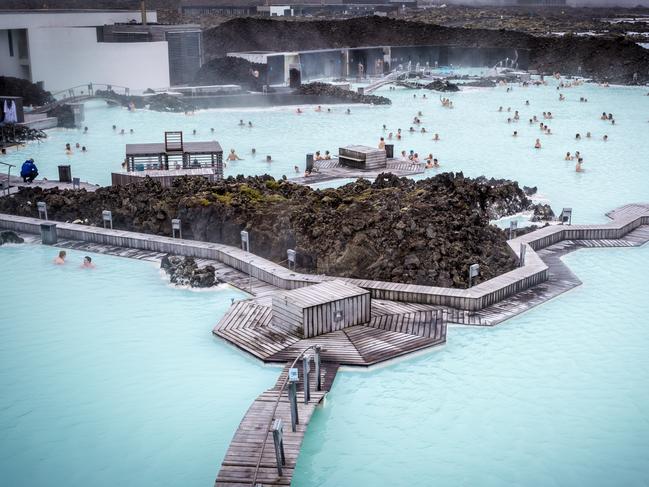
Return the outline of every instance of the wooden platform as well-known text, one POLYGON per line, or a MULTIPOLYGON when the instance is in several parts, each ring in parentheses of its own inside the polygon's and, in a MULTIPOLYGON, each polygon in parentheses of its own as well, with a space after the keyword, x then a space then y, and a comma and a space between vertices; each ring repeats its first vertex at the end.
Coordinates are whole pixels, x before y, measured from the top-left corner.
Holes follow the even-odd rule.
POLYGON ((264 362, 271 363, 281 363, 289 361, 303 349, 311 345, 320 344, 323 348, 323 360, 351 366, 369 366, 410 353, 443 344, 446 340, 446 320, 439 315, 432 317, 431 313, 442 312, 435 307, 423 305, 411 305, 407 303, 389 303, 378 300, 372 300, 372 320, 364 325, 358 325, 310 338, 302 338, 295 334, 272 325, 272 311, 268 297, 260 299, 255 299, 236 302, 221 319, 215 327, 213 333, 264 362), (416 334, 414 317, 420 312, 427 324, 425 332, 416 334))
POLYGON ((280 485, 290 485, 304 436, 313 413, 331 387, 339 365, 332 363, 323 363, 321 367, 322 391, 316 391, 313 364, 311 362, 310 403, 304 404, 304 383, 301 361, 298 368, 299 373, 298 394, 298 414, 299 422, 295 433, 291 431, 290 405, 286 390, 279 392, 287 377, 289 365, 284 367, 274 387, 261 394, 249 408, 236 431, 225 456, 215 482, 215 487, 251 486, 257 483, 265 486, 280 485), (284 425, 283 435, 285 451, 285 463, 281 478, 278 474, 272 434, 269 430, 269 425, 273 419, 281 419, 284 425))
MULTIPOLYGON (((222 263, 214 260, 196 258, 195 261, 201 267, 208 265, 212 265, 215 269, 215 274, 218 279, 241 290, 254 296, 264 296, 272 294, 280 290, 280 289, 273 285, 255 278, 251 278, 246 274, 222 263)), ((77 250, 110 255, 154 262, 159 265, 162 258, 167 254, 159 252, 100 244, 93 243, 74 240, 59 240, 55 246, 60 248, 77 250)), ((31 236, 31 241, 40 241, 40 238, 31 236)), ((30 241, 29 236, 26 240, 30 241)))
POLYGON ((501 301, 493 305, 476 312, 459 312, 457 321, 450 312, 448 318, 450 323, 487 326, 495 325, 524 312, 582 284, 578 277, 574 274, 562 260, 563 256, 574 251, 585 248, 595 248, 636 247, 649 242, 649 225, 643 225, 625 235, 622 239, 600 240, 565 240, 537 251, 542 260, 549 268, 549 280, 501 301), (459 317, 470 317, 468 322, 459 317))

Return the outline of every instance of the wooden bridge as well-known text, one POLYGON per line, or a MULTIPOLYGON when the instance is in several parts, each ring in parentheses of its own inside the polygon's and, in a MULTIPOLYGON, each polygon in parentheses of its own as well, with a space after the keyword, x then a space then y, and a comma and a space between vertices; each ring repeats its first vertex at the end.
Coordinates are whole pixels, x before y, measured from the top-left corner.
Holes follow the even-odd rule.
POLYGON ((78 103, 93 99, 102 99, 108 101, 115 101, 114 98, 106 93, 111 93, 128 96, 130 95, 130 88, 116 85, 100 83, 89 83, 85 85, 80 85, 51 94, 56 100, 43 106, 34 108, 31 113, 45 113, 59 106, 67 104, 78 103))

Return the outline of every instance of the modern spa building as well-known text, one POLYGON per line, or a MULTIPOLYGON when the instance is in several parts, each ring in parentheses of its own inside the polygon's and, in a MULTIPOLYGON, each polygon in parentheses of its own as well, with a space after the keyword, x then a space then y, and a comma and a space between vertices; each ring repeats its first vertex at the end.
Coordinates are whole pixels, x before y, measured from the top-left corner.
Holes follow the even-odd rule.
POLYGON ((158 25, 156 11, 147 11, 144 16, 137 10, 0 10, 0 75, 22 78, 34 82, 42 82, 45 89, 54 92, 90 83, 124 86, 136 91, 151 88, 166 88, 173 84, 190 83, 202 63, 201 27, 194 25, 158 25))

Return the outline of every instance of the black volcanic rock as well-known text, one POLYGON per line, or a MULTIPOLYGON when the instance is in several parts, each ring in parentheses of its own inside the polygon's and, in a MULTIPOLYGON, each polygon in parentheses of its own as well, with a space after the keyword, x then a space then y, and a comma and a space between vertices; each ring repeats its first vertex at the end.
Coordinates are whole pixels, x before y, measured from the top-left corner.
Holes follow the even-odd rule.
POLYGON ((531 203, 515 182, 482 178, 478 180, 464 177, 462 173, 444 173, 418 182, 385 172, 373 182, 362 179, 335 189, 316 190, 267 176, 229 178, 223 181, 211 183, 201 178, 182 178, 169 189, 148 178, 128 186, 100 188, 93 192, 26 187, 10 197, 0 199, 0 212, 29 216, 37 216, 35 201, 46 201, 50 219, 62 221, 86 220, 93 225, 101 225, 101 211, 111 209, 115 228, 165 235, 171 235, 171 218, 180 218, 185 226, 184 237, 239 246, 241 229, 250 231, 251 252, 277 262, 285 262, 287 249, 296 249, 298 270, 349 277, 442 286, 466 287, 468 265, 480 263, 482 279, 488 279, 514 268, 515 261, 506 244, 506 232, 489 224, 489 220, 528 209, 531 203))
POLYGON ((357 103, 361 103, 379 105, 387 105, 391 104, 391 100, 385 97, 374 95, 363 95, 357 92, 329 84, 318 82, 312 82, 312 83, 301 85, 296 91, 297 94, 308 95, 314 95, 332 97, 342 101, 357 103))

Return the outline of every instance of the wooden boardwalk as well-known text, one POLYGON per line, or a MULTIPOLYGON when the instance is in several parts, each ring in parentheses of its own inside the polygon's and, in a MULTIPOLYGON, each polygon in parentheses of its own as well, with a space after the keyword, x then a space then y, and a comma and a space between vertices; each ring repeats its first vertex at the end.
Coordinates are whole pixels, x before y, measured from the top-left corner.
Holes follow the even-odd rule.
POLYGON ((291 360, 303 349, 311 345, 319 344, 323 347, 322 356, 324 361, 354 366, 369 366, 417 351, 446 343, 446 322, 441 313, 433 317, 430 313, 440 311, 432 306, 384 302, 380 300, 372 300, 372 319, 368 324, 354 326, 310 338, 302 338, 296 334, 273 326, 270 299, 264 298, 236 302, 221 319, 215 327, 213 333, 264 362, 271 363, 283 363, 291 360), (415 334, 418 330, 412 330, 412 318, 416 312, 422 313, 422 321, 429 323, 426 333, 415 334))
MULTIPOLYGON (((201 267, 208 265, 212 265, 215 269, 215 275, 220 280, 239 289, 255 296, 264 296, 272 294, 280 290, 278 287, 250 276, 223 263, 214 260, 195 258, 196 263, 201 267)), ((159 252, 87 242, 75 240, 59 240, 55 246, 62 248, 116 256, 136 259, 159 263, 166 254, 159 252)))
POLYGON ((322 391, 316 391, 313 362, 310 371, 310 401, 304 405, 304 382, 301 360, 296 365, 299 372, 299 379, 297 396, 299 423, 296 428, 296 432, 291 431, 290 405, 286 390, 280 390, 287 377, 289 365, 284 367, 274 387, 264 392, 255 400, 246 413, 233 437, 215 481, 215 487, 251 487, 255 481, 255 472, 257 471, 256 483, 266 486, 279 485, 290 485, 305 433, 313 413, 331 387, 338 368, 337 364, 321 363, 322 391), (272 433, 269 429, 269 425, 273 419, 281 419, 284 425, 283 434, 285 453, 285 462, 281 478, 278 474, 272 433))
POLYGON ((512 317, 522 313, 582 284, 579 279, 562 260, 563 256, 574 251, 585 248, 597 249, 595 248, 637 247, 649 242, 649 225, 643 225, 630 232, 621 239, 599 240, 564 240, 536 252, 549 269, 549 279, 544 282, 481 310, 474 312, 460 312, 465 316, 472 316, 472 321, 454 320, 450 312, 448 319, 450 323, 490 326, 500 323, 512 317))

